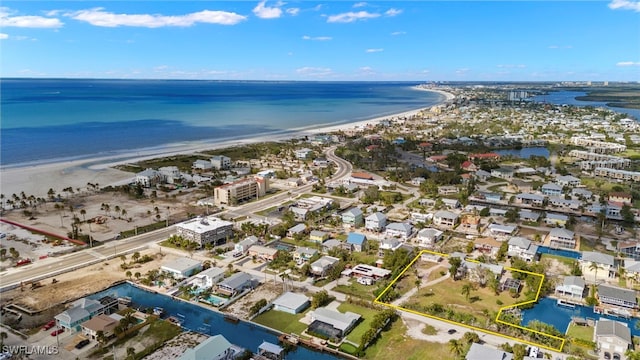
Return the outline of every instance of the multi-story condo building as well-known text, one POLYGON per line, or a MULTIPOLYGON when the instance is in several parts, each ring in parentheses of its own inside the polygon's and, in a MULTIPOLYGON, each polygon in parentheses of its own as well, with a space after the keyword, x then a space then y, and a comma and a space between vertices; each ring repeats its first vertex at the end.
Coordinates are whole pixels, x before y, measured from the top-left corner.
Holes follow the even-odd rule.
POLYGON ((244 201, 258 198, 265 195, 268 190, 268 179, 266 178, 256 176, 243 179, 214 188, 215 205, 232 205, 244 201))
POLYGON ((233 223, 211 216, 207 217, 199 217, 177 224, 176 225, 177 234, 187 240, 192 241, 198 244, 202 247, 209 243, 216 245, 224 244, 228 238, 233 235, 233 223))

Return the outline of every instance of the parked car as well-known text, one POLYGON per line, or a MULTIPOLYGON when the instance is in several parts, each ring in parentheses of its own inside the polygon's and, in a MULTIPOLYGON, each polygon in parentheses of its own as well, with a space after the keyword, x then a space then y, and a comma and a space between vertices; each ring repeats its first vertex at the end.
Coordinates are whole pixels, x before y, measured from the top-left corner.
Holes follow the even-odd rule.
POLYGON ((455 329, 450 329, 446 332, 449 334, 453 334, 457 332, 455 329))
POLYGON ((56 336, 64 332, 64 328, 59 328, 61 329, 57 329, 52 332, 51 331, 51 336, 56 336))
POLYGON ((26 265, 31 263, 32 262, 31 259, 22 259, 18 261, 17 260, 16 267, 26 265))
POLYGON ((56 322, 56 320, 54 319, 52 320, 51 320, 43 326, 42 330, 48 330, 55 326, 56 322))
POLYGON ((84 347, 90 343, 90 340, 88 339, 84 339, 76 344, 75 347, 76 349, 80 349, 84 347))

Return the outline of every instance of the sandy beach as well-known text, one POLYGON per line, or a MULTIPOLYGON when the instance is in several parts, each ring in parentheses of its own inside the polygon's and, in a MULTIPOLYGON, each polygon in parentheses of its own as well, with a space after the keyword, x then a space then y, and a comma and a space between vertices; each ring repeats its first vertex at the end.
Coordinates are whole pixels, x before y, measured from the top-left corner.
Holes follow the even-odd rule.
MULTIPOLYGON (((396 114, 355 122, 319 127, 297 128, 250 138, 238 139, 233 138, 218 140, 214 142, 195 142, 171 144, 161 147, 133 151, 129 154, 100 157, 79 160, 49 163, 40 165, 32 165, 0 167, 0 192, 8 198, 13 194, 23 193, 45 198, 50 187, 60 193, 64 188, 71 187, 75 189, 86 189, 87 183, 98 184, 103 186, 127 183, 133 179, 133 174, 111 168, 116 165, 135 162, 148 159, 183 154, 190 154, 206 150, 211 150, 245 144, 284 140, 322 133, 328 133, 343 130, 356 129, 376 124, 383 120, 390 120, 413 116, 425 108, 421 108, 396 114)), ((441 90, 429 89, 417 86, 419 90, 435 92, 445 96, 444 103, 456 97, 452 94, 441 90)))

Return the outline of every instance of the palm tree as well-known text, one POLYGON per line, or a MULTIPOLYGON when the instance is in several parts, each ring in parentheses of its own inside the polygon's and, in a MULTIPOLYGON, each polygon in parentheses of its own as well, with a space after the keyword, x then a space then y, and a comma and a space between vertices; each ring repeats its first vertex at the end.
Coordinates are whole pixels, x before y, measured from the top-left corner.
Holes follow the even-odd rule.
POLYGON ((595 271, 594 282, 594 283, 597 282, 597 273, 599 266, 596 262, 591 262, 589 266, 589 269, 595 271))
POLYGON ((128 270, 127 270, 125 274, 129 279, 130 280, 131 280, 132 272, 128 270))
POLYGON ((465 348, 465 344, 462 342, 455 339, 452 339, 448 341, 449 349, 456 357, 456 358, 460 358, 464 352, 465 348))
POLYGON ((105 331, 99 330, 96 334, 96 339, 98 342, 101 347, 106 341, 106 338, 104 332, 105 331))
POLYGON ((472 288, 471 284, 467 284, 469 283, 463 285, 461 290, 461 294, 465 296, 466 300, 469 301, 470 299, 470 294, 472 290, 472 288))
POLYGON ((140 258, 140 253, 138 252, 134 252, 134 255, 133 253, 132 258, 134 262, 138 262, 138 261, 140 258))
POLYGON ((134 278, 135 276, 137 280, 139 280, 141 276, 141 273, 139 272, 135 272, 134 274, 134 278))
POLYGON ((86 222, 86 211, 85 209, 81 209, 80 212, 80 213, 83 217, 83 222, 86 222))

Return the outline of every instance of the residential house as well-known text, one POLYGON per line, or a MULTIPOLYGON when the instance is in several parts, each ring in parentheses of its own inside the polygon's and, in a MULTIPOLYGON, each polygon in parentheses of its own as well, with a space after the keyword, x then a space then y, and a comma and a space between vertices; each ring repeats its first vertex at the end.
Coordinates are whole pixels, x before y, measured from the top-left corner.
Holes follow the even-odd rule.
POLYGON ((314 262, 310 266, 310 271, 313 275, 320 276, 325 276, 330 269, 337 263, 341 260, 334 257, 328 256, 324 256, 314 262))
POLYGON ((622 203, 622 204, 631 206, 632 205, 632 201, 633 199, 631 194, 620 192, 613 192, 608 195, 608 201, 613 202, 622 203))
POLYGON ((164 167, 159 167, 158 171, 161 175, 163 179, 163 182, 170 184, 179 183, 182 179, 182 175, 180 171, 177 166, 168 166, 164 167))
POLYGON ((292 227, 287 230, 287 237, 293 238, 297 235, 299 236, 304 234, 307 229, 307 227, 303 222, 292 227))
POLYGON ((210 161, 211 163, 213 168, 217 170, 224 170, 230 168, 231 164, 231 159, 228 157, 221 155, 216 155, 212 157, 211 156, 210 161))
POLYGON ((232 297, 244 290, 248 289, 253 288, 254 281, 251 275, 243 272, 238 272, 225 279, 217 285, 217 291, 218 293, 232 297))
POLYGON ((567 199, 561 196, 549 196, 547 200, 548 200, 548 205, 555 207, 567 208, 570 209, 577 210, 582 204, 583 203, 579 200, 575 199, 567 199))
POLYGON ((222 335, 215 335, 208 338, 193 348, 188 348, 177 360, 231 360, 235 358, 236 354, 231 343, 222 335))
POLYGON ((489 202, 493 202, 497 203, 501 201, 502 197, 503 196, 499 193, 489 192, 483 192, 479 195, 486 201, 489 202))
POLYGON ((54 317, 58 326, 73 331, 79 331, 81 328, 81 324, 96 316, 104 313, 104 306, 99 301, 86 298, 82 298, 73 302, 70 308, 67 309, 54 317))
POLYGON ((322 243, 322 251, 325 253, 332 249, 341 247, 345 244, 340 241, 336 239, 328 239, 322 243))
POLYGON ((308 297, 302 294, 299 294, 288 291, 283 294, 277 298, 272 302, 274 310, 281 311, 292 314, 297 314, 301 312, 309 306, 310 302, 308 297))
POLYGON ((492 237, 481 237, 473 240, 474 244, 474 248, 479 251, 490 255, 491 256, 496 256, 503 242, 497 240, 492 237))
POLYGON ((360 227, 363 223, 363 212, 359 208, 355 207, 344 211, 341 216, 343 224, 348 225, 354 227, 360 227))
POLYGON ((492 174, 484 170, 479 170, 475 172, 475 176, 480 182, 484 182, 492 176, 492 174))
POLYGON ((445 206, 450 209, 455 209, 460 207, 461 206, 460 202, 456 199, 442 198, 441 200, 444 205, 445 206))
POLYGON ((580 260, 579 261, 581 269, 585 278, 588 276, 596 280, 601 279, 611 279, 616 277, 616 269, 614 266, 614 257, 611 255, 599 252, 589 251, 584 251, 580 260), (594 269, 594 263, 598 267, 594 269))
POLYGON ((636 241, 619 241, 617 245, 617 250, 625 257, 632 258, 637 261, 640 261, 640 242, 636 241))
POLYGON ((380 212, 376 212, 366 217, 365 222, 365 229, 370 231, 381 232, 385 227, 387 223, 387 219, 386 215, 380 212))
POLYGON ((357 233, 351 232, 350 232, 347 237, 346 243, 351 247, 352 251, 360 252, 365 251, 366 251, 367 247, 367 240, 365 235, 357 233))
POLYGON ((192 168, 194 169, 201 170, 208 170, 212 168, 213 166, 210 161, 202 160, 197 160, 192 164, 192 168))
POLYGON ((252 245, 248 251, 249 256, 265 261, 273 261, 277 257, 278 253, 278 249, 272 248, 259 245, 252 245))
POLYGON ((425 228, 420 230, 417 235, 416 240, 420 245, 425 246, 429 246, 433 245, 438 241, 442 239, 444 232, 437 229, 433 228, 425 228))
POLYGON ((563 281, 561 285, 556 286, 555 294, 568 297, 575 299, 581 300, 586 295, 585 290, 587 290, 585 280, 578 276, 566 276, 563 281))
POLYGON ((598 287, 598 297, 601 303, 617 306, 634 309, 638 307, 637 299, 635 290, 631 290, 612 286, 603 284, 599 284, 598 287))
POLYGON ((533 186, 532 182, 525 181, 518 179, 513 179, 510 183, 509 187, 517 192, 522 192, 527 193, 533 191, 533 186))
POLYGON ((470 348, 464 360, 513 360, 513 354, 506 352, 502 350, 492 348, 487 345, 483 345, 476 343, 472 343, 470 348))
POLYGON ((565 227, 567 222, 569 221, 569 217, 567 215, 555 213, 547 213, 544 219, 544 221, 547 225, 551 225, 561 227, 565 227))
POLYGON ((140 185, 146 188, 154 186, 161 183, 163 181, 163 177, 160 172, 153 169, 148 168, 136 174, 135 183, 140 185))
POLYGON ((100 314, 86 321, 81 324, 82 334, 86 337, 92 340, 98 340, 98 333, 101 331, 105 339, 107 339, 113 336, 115 328, 119 325, 119 321, 113 317, 104 314, 100 314))
POLYGON ((494 217, 505 217, 507 210, 498 208, 493 208, 492 206, 489 210, 489 216, 494 217))
POLYGON ((618 321, 601 318, 596 323, 593 340, 596 344, 597 349, 604 359, 625 359, 625 354, 627 350, 631 348, 633 344, 630 329, 626 324, 618 321))
POLYGON ((499 167, 501 168, 492 169, 490 173, 491 176, 494 177, 509 181, 513 179, 514 175, 514 171, 512 168, 504 167, 499 167))
POLYGON ((161 266, 160 270, 165 273, 169 274, 175 279, 180 279, 187 278, 196 273, 202 270, 202 263, 199 261, 191 258, 185 257, 181 257, 166 263, 161 266))
POLYGON ((541 191, 544 195, 551 196, 558 196, 562 195, 563 191, 562 187, 556 184, 552 183, 548 183, 543 185, 542 184, 541 191))
POLYGON ((464 161, 461 165, 461 169, 465 171, 471 172, 475 172, 478 171, 479 168, 472 162, 467 160, 468 161, 464 161))
POLYGON ((312 322, 309 328, 313 329, 317 327, 322 327, 324 331, 327 327, 332 328, 334 334, 333 338, 338 339, 342 338, 351 331, 361 317, 361 315, 350 312, 341 313, 337 311, 326 308, 317 308, 310 314, 312 322))
POLYGON ((557 184, 562 187, 576 187, 581 185, 581 179, 570 175, 567 175, 563 176, 559 176, 555 179, 556 183, 557 184))
POLYGON ((518 213, 520 221, 533 222, 538 222, 539 219, 541 215, 539 212, 524 209, 520 209, 519 213, 518 213))
POLYGON ((423 177, 415 177, 410 180, 410 183, 415 186, 419 186, 424 182, 427 180, 423 177))
POLYGON ((489 225, 488 224, 487 229, 491 235, 498 236, 508 236, 512 235, 516 232, 517 228, 517 226, 509 225, 505 225, 493 223, 489 225))
POLYGON ((538 249, 538 245, 533 244, 530 240, 522 237, 510 237, 508 244, 508 248, 507 255, 511 257, 518 257, 526 261, 532 261, 535 259, 538 249))
POLYGON ((313 151, 312 149, 304 148, 300 149, 295 150, 295 157, 298 159, 306 159, 313 151))
POLYGON ((248 252, 250 247, 259 243, 259 239, 257 237, 252 235, 248 237, 234 245, 234 252, 237 253, 245 254, 248 252))
POLYGON ((403 241, 407 240, 412 235, 413 231, 413 226, 408 223, 389 223, 385 228, 385 237, 392 237, 401 239, 403 241))
POLYGON ((306 208, 295 207, 297 206, 292 206, 288 209, 293 213, 294 217, 294 221, 306 221, 308 218, 310 210, 306 208))
POLYGON ((301 264, 309 260, 319 252, 315 249, 313 249, 306 247, 297 247, 293 254, 293 258, 297 263, 301 264))
POLYGON ((575 237, 574 232, 566 229, 560 228, 555 228, 550 231, 549 236, 549 243, 552 248, 561 248, 573 250, 576 246, 576 241, 575 237))
POLYGON ((457 214, 447 211, 437 211, 433 217, 433 224, 445 228, 452 228, 456 226, 459 218, 457 214))
POLYGON ((446 185, 448 186, 439 186, 438 189, 438 194, 441 195, 450 195, 459 193, 460 190, 456 186, 452 186, 446 185))
POLYGON ((199 273, 195 277, 194 284, 201 288, 205 289, 212 287, 219 282, 224 279, 225 269, 217 267, 212 267, 199 273))
POLYGON ((592 192, 584 188, 573 188, 570 193, 572 197, 576 197, 576 198, 588 200, 592 198, 593 194, 592 192))
POLYGON ((313 160, 313 165, 316 166, 321 167, 325 167, 329 164, 327 159, 323 157, 318 157, 313 160))
POLYGON ((480 215, 466 214, 461 216, 460 225, 459 229, 462 231, 478 231, 480 226, 480 215))
POLYGON ((536 206, 540 207, 544 205, 544 200, 546 199, 542 196, 536 194, 526 193, 520 193, 522 194, 517 194, 515 198, 515 203, 536 206))
POLYGON ((379 250, 379 256, 384 256, 384 252, 387 250, 394 251, 398 249, 402 246, 402 243, 396 238, 385 238, 380 241, 380 244, 378 248, 379 250))
POLYGON ((391 271, 386 269, 381 268, 365 264, 359 264, 354 267, 350 269, 345 269, 341 274, 345 276, 356 277, 366 277, 371 278, 375 281, 384 278, 388 277, 391 273, 391 271))

